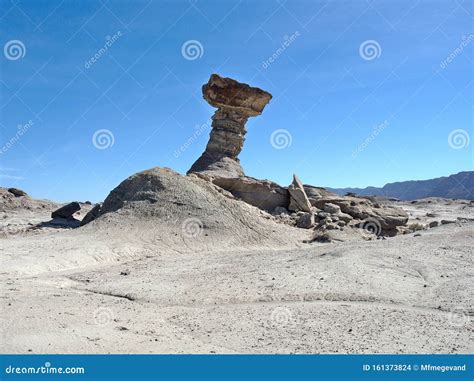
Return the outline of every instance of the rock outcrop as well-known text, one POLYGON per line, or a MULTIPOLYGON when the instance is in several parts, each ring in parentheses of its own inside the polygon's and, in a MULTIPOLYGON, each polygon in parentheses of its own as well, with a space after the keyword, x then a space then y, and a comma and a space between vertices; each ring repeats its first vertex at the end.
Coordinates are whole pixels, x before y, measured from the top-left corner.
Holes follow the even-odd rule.
POLYGON ((381 205, 367 198, 357 197, 346 196, 342 197, 322 197, 312 201, 312 205, 325 211, 325 213, 332 214, 338 217, 340 220, 347 221, 351 218, 356 223, 360 223, 370 219, 375 220, 380 227, 379 234, 390 235, 395 235, 397 227, 406 225, 408 218, 408 214, 403 210, 399 208, 381 205))
POLYGON ((204 173, 214 177, 239 177, 244 176, 244 172, 237 157, 243 148, 246 131, 245 124, 249 117, 260 115, 273 95, 263 90, 241 83, 229 78, 223 78, 216 74, 212 74, 208 82, 202 89, 204 99, 211 105, 218 108, 212 118, 212 129, 207 147, 199 159, 193 164, 188 173, 204 173))
POLYGON ((73 218, 74 213, 75 213, 81 209, 80 203, 76 202, 72 202, 52 212, 51 216, 53 219, 56 218, 73 219, 74 217, 73 218))

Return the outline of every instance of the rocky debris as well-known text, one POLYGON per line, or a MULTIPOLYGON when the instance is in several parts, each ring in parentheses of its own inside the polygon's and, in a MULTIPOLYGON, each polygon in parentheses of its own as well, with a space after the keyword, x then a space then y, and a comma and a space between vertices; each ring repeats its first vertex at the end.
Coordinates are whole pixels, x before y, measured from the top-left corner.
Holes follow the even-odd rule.
POLYGON ((75 213, 81 209, 80 203, 76 202, 72 202, 52 212, 51 216, 53 219, 56 218, 73 219, 74 217, 73 218, 74 213, 75 213))
POLYGON ((324 225, 327 230, 334 230, 339 229, 339 226, 336 224, 332 222, 328 222, 328 220, 324 225))
POLYGON ((297 217, 297 219, 296 226, 300 228, 307 229, 313 227, 315 222, 315 218, 313 213, 304 213, 297 217))
POLYGON ((309 201, 302 183, 298 177, 294 173, 293 180, 292 184, 288 187, 288 191, 290 196, 290 201, 288 209, 291 211, 300 211, 310 212, 312 211, 311 207, 311 203, 309 201))
POLYGON ((434 228, 438 226, 439 225, 438 221, 431 221, 428 226, 430 227, 428 228, 434 228))
POLYGON ((457 217, 457 221, 463 223, 470 222, 474 221, 474 218, 462 217, 457 217))
POLYGON ((341 209, 338 205, 330 203, 324 204, 323 211, 332 214, 339 214, 341 213, 341 209))
POLYGON ((443 220, 445 219, 441 220, 440 222, 442 225, 451 224, 455 223, 457 221, 451 220, 443 220))
POLYGON ((89 223, 97 218, 100 214, 100 212, 102 204, 100 203, 98 203, 85 215, 80 224, 80 226, 83 226, 89 223))
POLYGON ((287 189, 273 182, 266 180, 260 180, 250 177, 243 176, 235 178, 219 177, 212 179, 213 183, 218 186, 229 192, 237 198, 246 202, 263 210, 272 211, 279 207, 286 209, 289 203, 289 195, 287 189))
POLYGON ((313 201, 313 205, 321 209, 324 209, 325 205, 330 204, 335 205, 340 207, 341 213, 337 216, 346 222, 350 221, 349 217, 354 220, 354 222, 367 220, 368 219, 375 219, 380 225, 382 232, 388 235, 393 235, 397 226, 405 226, 408 220, 408 214, 403 210, 399 208, 382 205, 375 203, 371 200, 359 197, 346 197, 342 196, 337 198, 333 197, 327 198, 324 197, 313 201))
POLYGON ((342 213, 338 213, 337 216, 338 218, 347 224, 351 221, 353 220, 352 216, 348 214, 344 213, 340 212, 342 213))
POLYGON ((15 188, 8 188, 8 192, 12 194, 16 197, 28 196, 26 192, 22 190, 15 188))
POLYGON ((230 78, 223 78, 216 74, 212 74, 208 82, 202 89, 204 99, 212 106, 218 108, 212 118, 212 129, 207 147, 199 159, 193 164, 188 173, 203 172, 216 177, 237 177, 244 176, 244 172, 239 163, 238 156, 243 147, 246 131, 245 124, 249 117, 257 116, 261 114, 264 108, 273 96, 265 91, 236 81, 230 78))

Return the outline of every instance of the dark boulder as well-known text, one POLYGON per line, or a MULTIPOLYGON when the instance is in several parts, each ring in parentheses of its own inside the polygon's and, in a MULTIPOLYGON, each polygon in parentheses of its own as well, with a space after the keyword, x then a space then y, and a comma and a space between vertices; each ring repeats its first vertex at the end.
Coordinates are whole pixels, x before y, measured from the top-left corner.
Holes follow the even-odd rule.
POLYGON ((81 208, 79 203, 77 202, 72 202, 52 212, 51 217, 54 218, 60 218, 71 219, 73 218, 73 214, 80 210, 81 208))

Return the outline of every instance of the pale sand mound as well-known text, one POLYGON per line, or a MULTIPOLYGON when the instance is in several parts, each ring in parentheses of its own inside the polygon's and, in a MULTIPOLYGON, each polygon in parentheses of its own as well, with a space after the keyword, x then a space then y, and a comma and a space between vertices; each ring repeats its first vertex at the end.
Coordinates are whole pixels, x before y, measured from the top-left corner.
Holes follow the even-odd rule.
POLYGON ((99 218, 93 222, 92 229, 131 227, 134 235, 138 235, 148 241, 163 241, 177 250, 213 250, 227 248, 270 248, 293 247, 300 244, 309 237, 309 232, 273 222, 268 214, 244 202, 237 200, 216 186, 195 176, 182 176, 169 169, 156 167, 136 174, 126 179, 108 195, 101 209, 99 218))

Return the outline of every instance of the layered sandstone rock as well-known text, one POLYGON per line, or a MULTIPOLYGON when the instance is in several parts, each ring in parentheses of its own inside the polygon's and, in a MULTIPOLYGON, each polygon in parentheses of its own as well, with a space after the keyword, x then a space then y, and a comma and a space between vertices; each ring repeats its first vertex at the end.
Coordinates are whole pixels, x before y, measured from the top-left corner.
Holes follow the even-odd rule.
POLYGON ((342 220, 346 220, 346 216, 350 216, 357 223, 371 219, 376 221, 380 227, 381 233, 388 235, 396 234, 395 229, 400 226, 405 226, 408 220, 408 214, 402 209, 396 207, 381 205, 369 199, 361 197, 342 196, 324 197, 315 200, 311 200, 312 205, 327 212, 331 213, 337 216, 342 220))
POLYGON ((213 179, 212 182, 216 185, 230 192, 233 196, 261 209, 268 211, 272 211, 276 208, 280 207, 287 208, 289 204, 289 194, 287 189, 273 182, 266 180, 260 180, 250 177, 242 177, 234 178, 218 177, 213 179))
POLYGON ((209 176, 233 178, 244 176, 244 172, 237 157, 243 148, 246 131, 245 124, 249 117, 260 115, 266 105, 272 97, 269 92, 241 83, 229 78, 223 78, 216 74, 212 74, 208 83, 204 85, 202 89, 204 99, 211 105, 218 108, 212 118, 212 129, 207 147, 199 159, 193 165, 187 173, 203 173, 209 176))

